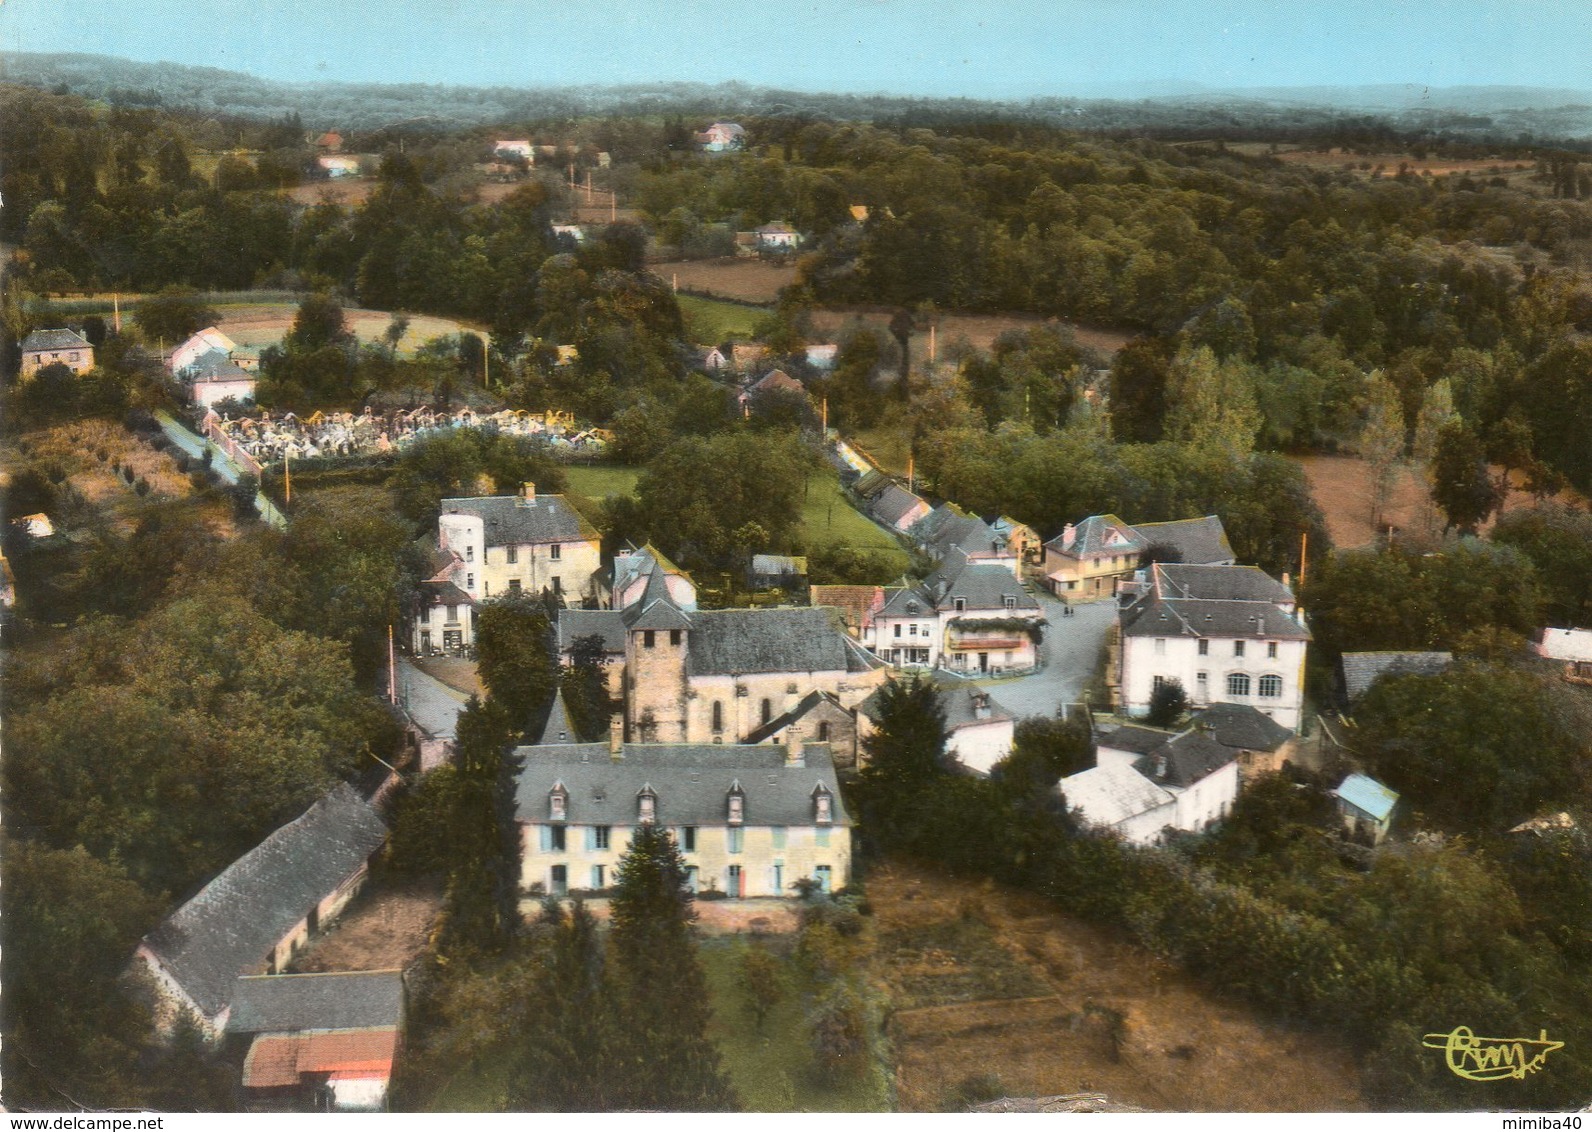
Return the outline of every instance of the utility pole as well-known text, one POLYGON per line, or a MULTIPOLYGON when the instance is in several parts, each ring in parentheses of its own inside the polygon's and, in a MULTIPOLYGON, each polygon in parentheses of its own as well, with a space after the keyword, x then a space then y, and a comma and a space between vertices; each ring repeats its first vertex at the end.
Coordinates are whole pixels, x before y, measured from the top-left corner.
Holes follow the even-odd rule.
POLYGON ((114 328, 115 332, 119 335, 121 331, 120 315, 119 310, 119 293, 113 293, 114 328))
POLYGON ((290 454, 284 450, 284 483, 285 495, 284 504, 290 506, 291 500, 290 454))
POLYGON ((390 622, 388 629, 389 675, 389 701, 395 705, 397 704, 395 652, 393 627, 390 622))

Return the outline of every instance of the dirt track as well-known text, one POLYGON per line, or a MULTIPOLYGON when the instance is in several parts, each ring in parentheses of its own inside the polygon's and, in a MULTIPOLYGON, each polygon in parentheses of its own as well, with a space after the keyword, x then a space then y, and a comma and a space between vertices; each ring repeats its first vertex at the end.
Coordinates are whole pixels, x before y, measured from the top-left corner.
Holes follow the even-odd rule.
MULTIPOLYGON (((933 1111, 945 1104, 947 1091, 970 1077, 992 1075, 1009 1096, 1037 1096, 1098 1091, 1116 1102, 1162 1111, 1363 1111, 1359 1076, 1349 1053, 1318 1036, 1288 1029, 1210 995, 1133 943, 1061 914, 1033 895, 946 878, 907 866, 893 865, 872 873, 867 888, 880 934, 899 934, 972 914, 989 927, 996 942, 1053 993, 990 1001, 962 1002, 896 1011, 892 1023, 900 1110, 933 1111), (1114 1038, 1110 1017, 1102 1009, 1121 1013, 1125 1024, 1114 1038)), ((956 960, 940 958, 949 974, 956 960)))

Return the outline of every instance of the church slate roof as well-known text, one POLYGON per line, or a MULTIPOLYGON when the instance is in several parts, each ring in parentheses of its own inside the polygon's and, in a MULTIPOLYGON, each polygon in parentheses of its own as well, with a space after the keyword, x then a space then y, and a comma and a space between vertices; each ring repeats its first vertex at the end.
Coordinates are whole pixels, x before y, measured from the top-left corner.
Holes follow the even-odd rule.
POLYGON ((145 937, 145 943, 198 1006, 211 1018, 228 1006, 236 977, 266 960, 274 946, 322 900, 355 874, 384 842, 388 831, 374 809, 349 785, 341 783, 300 816, 275 831, 258 846, 234 862, 145 937))
POLYGON ((227 1033, 256 1033, 399 1026, 404 1007, 402 973, 397 970, 245 976, 235 980, 227 1033))
POLYGON ((441 513, 474 514, 482 518, 486 547, 496 547, 590 540, 600 538, 596 529, 559 495, 539 495, 529 501, 520 496, 504 496, 442 499, 441 513))
POLYGON ((551 820, 549 793, 557 783, 566 789, 568 823, 631 826, 638 820, 638 794, 647 786, 656 794, 656 821, 661 826, 727 826, 727 800, 732 787, 739 785, 744 795, 744 825, 814 825, 814 790, 821 785, 832 795, 833 826, 851 825, 838 785, 829 744, 807 743, 802 767, 786 766, 787 747, 780 745, 718 744, 623 744, 620 758, 614 760, 606 743, 519 747, 515 754, 522 762, 516 792, 516 816, 520 822, 545 823, 551 820))
POLYGON ((825 608, 742 609, 700 611, 691 615, 688 642, 688 675, 743 674, 781 672, 858 671, 835 613, 825 608))

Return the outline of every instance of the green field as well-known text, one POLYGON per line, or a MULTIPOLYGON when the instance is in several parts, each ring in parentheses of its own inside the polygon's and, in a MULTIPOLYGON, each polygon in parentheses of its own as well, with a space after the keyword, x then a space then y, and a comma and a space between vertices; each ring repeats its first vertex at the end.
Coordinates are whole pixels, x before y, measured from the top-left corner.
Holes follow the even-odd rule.
POLYGON ((570 465, 565 470, 569 492, 598 502, 610 494, 632 495, 641 474, 640 467, 597 465, 588 466, 570 465))
POLYGON ((803 1006, 789 963, 784 964, 787 980, 787 994, 770 1012, 759 1034, 740 987, 740 958, 747 944, 738 938, 704 939, 699 951, 712 999, 713 1015, 708 1032, 720 1050, 721 1063, 738 1092, 743 1107, 750 1112, 826 1111, 843 1112, 889 1112, 888 1099, 881 1094, 881 1074, 864 1074, 854 1078, 815 1074, 812 1054, 807 1042, 803 1006))
POLYGON ((748 338, 754 337, 756 324, 768 314, 767 310, 740 304, 678 293, 676 297, 682 314, 688 340, 703 344, 719 344, 733 337, 748 338))
MULTIPOLYGON (((862 550, 881 550, 893 552, 899 559, 899 573, 910 568, 910 558, 894 538, 855 509, 844 496, 836 473, 828 467, 808 478, 802 509, 801 546, 809 554, 818 546, 834 546, 862 550)), ((631 494, 641 474, 640 468, 621 466, 571 466, 566 469, 569 492, 599 501, 608 494, 631 494)))
POLYGON ((827 545, 864 550, 886 550, 895 552, 900 557, 900 569, 904 572, 910 565, 909 557, 896 539, 855 509, 843 494, 837 474, 827 466, 823 472, 809 478, 803 506, 802 541, 809 554, 816 546, 827 545))

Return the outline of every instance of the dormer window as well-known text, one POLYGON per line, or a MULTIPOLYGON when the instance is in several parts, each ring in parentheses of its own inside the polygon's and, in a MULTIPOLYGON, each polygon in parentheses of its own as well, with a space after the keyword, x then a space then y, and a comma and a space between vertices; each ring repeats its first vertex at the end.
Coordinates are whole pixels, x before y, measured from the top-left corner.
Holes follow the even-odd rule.
POLYGON ((727 797, 727 820, 730 825, 740 825, 744 822, 745 806, 745 799, 744 792, 737 781, 732 787, 727 797))
POLYGON ((1004 604, 1006 609, 1013 610, 1016 608, 1017 600, 1015 596, 1011 595, 1006 595, 1004 598, 1004 604))
POLYGON ((656 819, 657 795, 649 785, 644 785, 638 793, 638 819, 641 824, 653 824, 656 819))
POLYGON ((953 603, 955 612, 960 613, 965 612, 966 608, 966 598, 954 598, 953 603))
POLYGON ((815 789, 813 794, 814 804, 814 819, 816 824, 824 825, 831 824, 833 820, 833 797, 826 787, 821 782, 815 789))
POLYGON ((567 820, 568 793, 562 783, 558 781, 549 792, 549 811, 551 820, 558 821, 567 820))
POLYGON ((909 615, 916 615, 919 611, 919 607, 918 602, 914 600, 909 600, 906 605, 906 610, 909 615))

